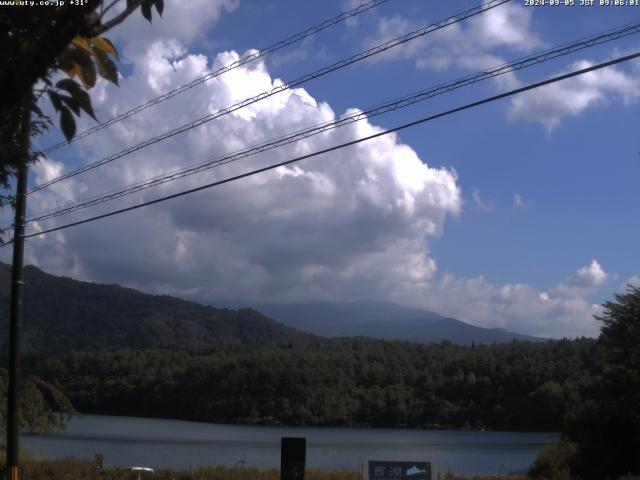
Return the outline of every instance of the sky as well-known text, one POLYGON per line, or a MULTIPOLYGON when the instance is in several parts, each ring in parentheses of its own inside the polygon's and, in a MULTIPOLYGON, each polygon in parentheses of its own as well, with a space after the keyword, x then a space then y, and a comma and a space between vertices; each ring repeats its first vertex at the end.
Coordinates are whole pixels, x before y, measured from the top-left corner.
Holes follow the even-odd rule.
MULTIPOLYGON (((381 300, 427 309, 480 326, 556 338, 598 335, 601 304, 631 284, 640 285, 638 206, 640 62, 631 61, 495 102, 232 183, 114 217, 28 239, 24 260, 50 273, 100 283, 116 283, 152 293, 169 294, 215 305, 227 303, 381 300)), ((553 47, 640 20, 640 6, 533 6, 514 0, 476 16, 271 97, 27 197, 30 215, 68 205, 172 170, 211 159, 553 47)), ((166 1, 164 16, 149 25, 138 13, 107 34, 121 53, 119 88, 100 80, 91 93, 97 116, 102 121, 364 2, 359 0, 310 2, 259 0, 166 1)), ((287 48, 236 69, 44 157, 30 171, 31 187, 64 173, 397 37, 479 5, 470 1, 392 0, 287 48)), ((362 137, 531 83, 640 50, 638 34, 444 94, 397 112, 366 119, 293 144, 59 218, 29 224, 28 232, 35 232, 200 185, 362 137)), ((61 139, 55 128, 36 145, 44 148, 61 139)), ((79 120, 79 132, 95 124, 85 116, 79 120)), ((10 248, 0 250, 1 261, 10 261, 10 248)), ((11 223, 9 210, 3 211, 3 224, 11 223)))

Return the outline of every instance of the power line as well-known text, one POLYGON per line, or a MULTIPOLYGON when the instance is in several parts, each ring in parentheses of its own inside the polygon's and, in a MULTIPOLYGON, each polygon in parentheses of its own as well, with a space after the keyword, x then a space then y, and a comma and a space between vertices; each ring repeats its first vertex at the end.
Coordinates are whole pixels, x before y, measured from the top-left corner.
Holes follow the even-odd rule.
POLYGON ((26 223, 51 219, 63 215, 71 213, 135 193, 140 191, 214 168, 322 133, 326 131, 403 108, 453 90, 504 74, 516 71, 585 49, 634 34, 640 33, 640 22, 613 29, 541 52, 477 73, 381 104, 339 119, 319 124, 303 130, 211 160, 160 175, 87 199, 75 203, 41 212, 28 219, 26 223))
POLYGON ((393 39, 360 53, 308 74, 230 106, 198 119, 140 143, 97 161, 91 163, 34 187, 28 194, 32 194, 49 186, 114 161, 127 155, 166 139, 185 132, 209 122, 222 116, 233 112, 279 93, 301 85, 307 82, 372 56, 383 52, 414 39, 425 35, 462 21, 468 18, 482 13, 510 1, 511 0, 490 0, 490 1, 436 23, 393 39))
POLYGON ((151 107, 180 94, 236 68, 259 59, 322 31, 341 22, 354 17, 391 0, 372 0, 311 27, 302 32, 294 34, 286 39, 277 42, 255 53, 247 55, 215 71, 206 74, 178 87, 171 91, 150 100, 125 112, 121 113, 78 134, 68 141, 62 141, 52 145, 42 151, 45 155, 71 143, 91 135, 109 126, 119 122, 151 107))
MULTIPOLYGON (((310 158, 337 150, 424 123, 446 116, 476 107, 530 90, 610 66, 640 57, 640 51, 632 54, 621 57, 589 67, 548 79, 474 102, 437 114, 429 116, 371 135, 308 154, 275 164, 194 188, 132 206, 116 210, 110 212, 27 235, 23 238, 28 238, 54 232, 127 212, 214 187, 238 180, 310 158)), ((11 243, 11 240, 3 244, 11 243)))

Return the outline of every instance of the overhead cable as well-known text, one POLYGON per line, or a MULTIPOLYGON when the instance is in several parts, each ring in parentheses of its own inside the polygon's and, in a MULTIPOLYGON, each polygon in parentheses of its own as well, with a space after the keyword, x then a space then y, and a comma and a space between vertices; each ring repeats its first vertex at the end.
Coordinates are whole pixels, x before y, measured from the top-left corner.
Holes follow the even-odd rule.
POLYGON ((33 188, 28 194, 34 193, 56 183, 86 172, 106 164, 149 146, 200 126, 218 118, 292 88, 297 87, 305 83, 347 66, 388 50, 397 46, 464 20, 510 1, 511 0, 492 0, 436 23, 385 42, 365 51, 303 76, 230 106, 217 111, 125 149, 121 151, 52 179, 33 188))
POLYGON ((403 108, 447 92, 505 74, 540 64, 565 55, 634 34, 640 33, 640 22, 613 29, 541 52, 498 66, 479 72, 409 95, 330 121, 319 124, 258 145, 246 148, 218 158, 156 176, 107 193, 64 206, 38 213, 28 219, 26 223, 46 220, 74 212, 100 204, 153 187, 230 163, 320 134, 327 131, 403 108))
POLYGON ((46 148, 41 152, 46 155, 62 147, 91 135, 109 126, 119 122, 162 102, 174 97, 210 80, 241 66, 262 58, 283 48, 298 42, 336 24, 354 17, 391 0, 371 0, 311 27, 303 31, 243 57, 212 72, 210 72, 157 97, 111 118, 75 135, 70 141, 62 141, 46 148))
MULTIPOLYGON (((640 51, 625 56, 565 74, 554 77, 474 102, 437 114, 428 116, 408 123, 367 136, 285 161, 274 164, 221 180, 142 203, 48 229, 28 234, 23 238, 28 238, 46 234, 117 215, 204 190, 242 179, 310 158, 324 154, 357 144, 430 121, 495 101, 560 81, 627 61, 640 57, 640 51)), ((11 240, 1 245, 5 245, 12 242, 11 240)))

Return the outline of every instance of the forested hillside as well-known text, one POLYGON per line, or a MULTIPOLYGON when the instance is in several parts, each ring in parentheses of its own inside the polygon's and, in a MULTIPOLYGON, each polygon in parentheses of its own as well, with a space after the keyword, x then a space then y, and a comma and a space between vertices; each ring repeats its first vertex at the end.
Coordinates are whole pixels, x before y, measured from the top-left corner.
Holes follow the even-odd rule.
MULTIPOLYGON (((287 305, 258 304, 258 308, 221 309, 165 295, 151 295, 129 288, 78 281, 48 274, 32 266, 26 266, 23 350, 34 353, 56 354, 72 351, 97 351, 127 348, 145 348, 178 346, 188 348, 206 348, 220 342, 259 346, 306 345, 327 341, 313 334, 328 337, 352 337, 365 336, 382 339, 429 343, 447 340, 457 344, 507 342, 513 339, 536 341, 540 339, 502 330, 477 327, 452 318, 444 318, 432 312, 404 307, 390 303, 366 301, 347 303, 318 303, 287 305)), ((10 267, 0 262, 0 321, 7 321, 10 289, 10 267)), ((6 340, 4 330, 0 328, 0 349, 6 340)))
MULTIPOLYGON (((57 354, 72 351, 93 351, 123 348, 144 348, 168 346, 203 348, 222 342, 250 345, 276 346, 281 345, 303 345, 319 340, 313 336, 282 325, 269 319, 253 309, 228 310, 218 309, 168 296, 155 296, 115 285, 101 285, 50 275, 32 266, 26 266, 25 273, 23 352, 57 354)), ((8 322, 10 282, 10 267, 0 262, 0 320, 8 322)), ((0 345, 5 345, 7 328, 0 328, 0 345)))
MULTIPOLYGON (((547 430, 561 430, 565 420, 592 391, 600 375, 599 345, 593 340, 530 342, 513 341, 505 344, 457 346, 448 341, 429 345, 361 338, 325 339, 281 325, 250 309, 233 310, 219 309, 166 296, 154 296, 113 285, 98 285, 49 275, 33 267, 26 267, 24 335, 26 371, 50 382, 66 394, 79 412, 151 416, 216 422, 327 425, 350 425, 547 430)), ((5 298, 8 293, 9 268, 0 264, 0 291, 5 298)), ((0 300, 6 318, 6 298, 0 300)))
POLYGON ((599 373, 599 351, 595 341, 584 339, 539 343, 514 342, 489 346, 459 347, 447 342, 430 345, 362 340, 346 342, 342 345, 295 348, 223 347, 205 352, 159 349, 94 353, 75 353, 62 357, 29 361, 28 368, 63 389, 80 412, 163 417, 218 422, 305 425, 355 425, 502 429, 509 430, 561 430, 565 418, 588 396, 599 373))

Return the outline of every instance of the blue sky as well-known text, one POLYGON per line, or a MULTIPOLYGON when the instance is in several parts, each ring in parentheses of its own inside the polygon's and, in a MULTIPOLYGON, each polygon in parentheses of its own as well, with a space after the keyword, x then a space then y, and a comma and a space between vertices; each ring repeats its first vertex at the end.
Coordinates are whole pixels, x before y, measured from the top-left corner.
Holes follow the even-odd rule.
MULTIPOLYGON (((213 303, 228 300, 285 302, 374 298, 427 308, 479 325, 557 337, 597 334, 597 306, 629 282, 639 283, 637 247, 640 234, 635 208, 640 167, 639 116, 640 64, 632 62, 511 99, 506 99, 401 132, 397 137, 320 158, 224 189, 29 241, 28 260, 51 272, 93 281, 120 283, 156 293, 167 293, 213 303)), ((302 89, 202 128, 113 163, 100 172, 55 187, 29 202, 32 213, 63 205, 181 166, 344 114, 349 109, 366 107, 640 19, 640 7, 527 7, 515 0, 477 17, 304 85, 302 89)), ((100 119, 132 107, 231 60, 250 49, 264 47, 357 5, 358 1, 197 0, 167 3, 165 18, 150 25, 136 17, 109 35, 123 53, 121 88, 100 83, 92 94, 100 119)), ((278 78, 285 82, 399 35, 478 5, 467 1, 427 2, 416 0, 392 0, 367 13, 266 58, 265 63, 208 83, 104 132, 53 153, 32 171, 32 184, 55 176, 85 161, 94 160, 267 88, 278 78)), ((243 165, 196 177, 67 218, 36 226, 42 228, 203 183, 208 179, 347 140, 377 128, 387 128, 532 82, 640 49, 638 34, 503 77, 459 90, 298 147, 263 156, 243 165)), ((50 145, 58 133, 41 142, 50 145)), ((84 118, 80 130, 92 125, 84 118)))
MULTIPOLYGON (((638 262, 633 259, 640 232, 633 205, 638 200, 636 185, 640 176, 640 140, 636 131, 640 115, 637 105, 626 105, 612 94, 577 115, 564 117, 559 125, 550 130, 539 123, 508 120, 507 100, 401 133, 401 138, 425 159, 456 168, 467 208, 447 225, 445 235, 430 244, 441 268, 462 276, 486 275, 498 282, 527 282, 542 289, 593 258, 626 279, 637 274, 638 262), (474 202, 473 190, 492 208, 488 211, 474 202), (513 209, 515 194, 521 195, 525 208, 513 209)), ((358 65, 312 84, 306 89, 316 98, 328 101, 338 112, 350 107, 362 107, 462 76, 475 70, 454 67, 439 71, 416 69, 415 58, 398 59, 358 65)), ((374 37, 380 16, 403 17, 424 26, 474 6, 477 2, 445 2, 391 1, 360 20, 358 27, 327 31, 299 49, 298 61, 281 66, 277 59, 271 62, 271 71, 286 79, 361 50, 363 37, 374 37)), ((500 48, 491 50, 507 61, 640 19, 640 7, 546 7, 531 7, 530 33, 538 37, 530 42, 537 48, 500 48)), ((289 24, 305 25, 339 10, 341 2, 277 2, 264 9, 254 2, 243 11, 242 7, 212 32, 215 43, 227 49, 264 44, 286 32, 289 24)), ((562 58, 517 75, 525 82, 540 80, 567 67, 573 61, 584 58, 602 62, 620 51, 640 49, 640 37, 633 37, 562 58)), ((428 102, 392 118, 375 120, 379 124, 391 127, 398 123, 502 91, 489 83, 428 102)))

